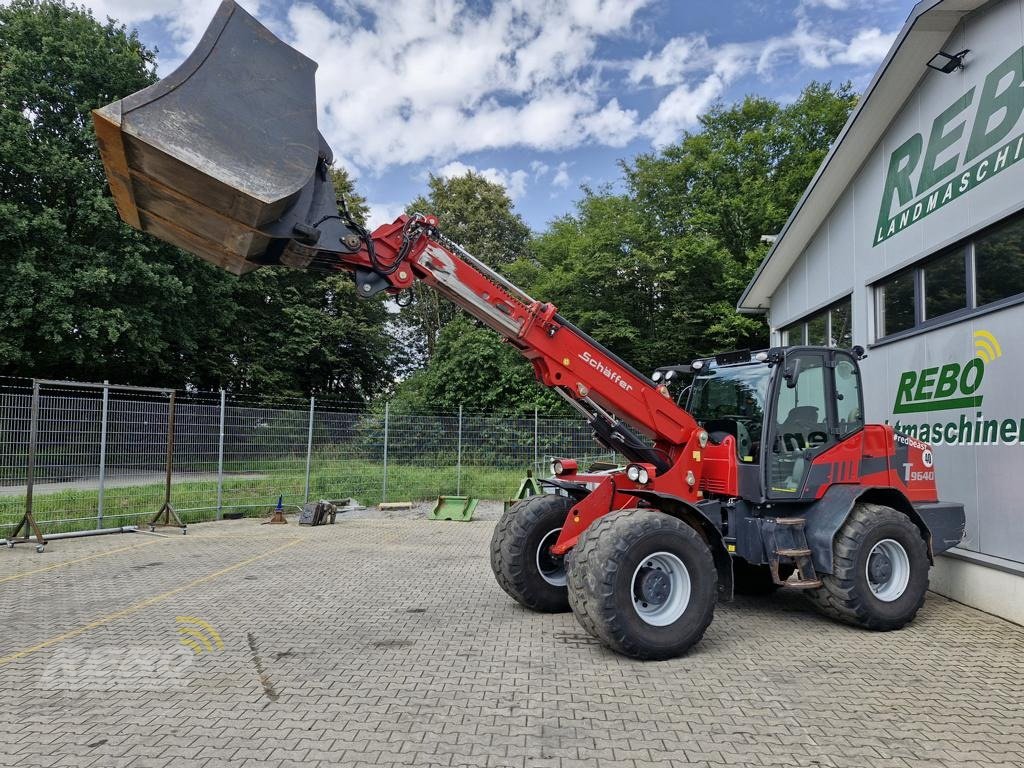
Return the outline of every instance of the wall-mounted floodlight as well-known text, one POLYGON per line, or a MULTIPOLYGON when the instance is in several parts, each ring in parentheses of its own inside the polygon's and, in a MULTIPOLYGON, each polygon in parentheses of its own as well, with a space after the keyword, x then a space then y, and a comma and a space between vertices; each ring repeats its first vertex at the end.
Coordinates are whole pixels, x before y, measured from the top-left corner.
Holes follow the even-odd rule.
POLYGON ((963 59, 970 49, 966 49, 955 54, 950 54, 943 51, 939 51, 927 62, 927 66, 932 69, 941 72, 945 74, 949 74, 964 67, 963 59))

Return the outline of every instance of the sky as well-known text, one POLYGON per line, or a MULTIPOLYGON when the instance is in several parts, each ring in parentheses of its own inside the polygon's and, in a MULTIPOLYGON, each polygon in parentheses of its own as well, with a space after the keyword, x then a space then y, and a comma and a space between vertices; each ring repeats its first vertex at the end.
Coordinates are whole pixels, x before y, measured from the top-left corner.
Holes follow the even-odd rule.
MULTIPOLYGON (((320 128, 370 204, 372 226, 390 221, 418 194, 424 193, 429 175, 456 176, 472 170, 505 186, 517 210, 534 230, 542 231, 552 219, 573 212, 582 184, 594 188, 622 183, 618 162, 677 142, 685 131, 699 130, 697 118, 719 99, 728 104, 754 93, 788 103, 811 81, 852 82, 858 92, 865 88, 913 6, 909 0, 701 0, 241 0, 240 4, 283 39, 319 63, 317 83, 320 128)), ((220 0, 78 0, 102 18, 108 15, 138 30, 143 42, 158 49, 158 74, 168 75, 196 45, 220 0)))

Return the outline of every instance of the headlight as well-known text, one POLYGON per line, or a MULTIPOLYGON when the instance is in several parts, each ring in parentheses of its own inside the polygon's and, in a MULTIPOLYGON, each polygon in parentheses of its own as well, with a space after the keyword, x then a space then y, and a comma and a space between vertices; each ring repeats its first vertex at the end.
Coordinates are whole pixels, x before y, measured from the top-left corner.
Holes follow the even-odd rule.
POLYGON ((704 366, 704 360, 696 360, 691 363, 691 368, 694 370, 701 370, 704 366))
POLYGON ((650 479, 648 471, 642 467, 638 471, 638 482, 641 484, 647 484, 650 479))
POLYGON ((558 460, 554 460, 551 465, 551 470, 553 474, 557 476, 562 474, 564 472, 564 468, 562 462, 558 460))
POLYGON ((663 372, 659 370, 652 373, 652 381, 657 382, 661 380, 663 376, 663 372))
POLYGON ((641 468, 636 465, 629 465, 626 470, 627 478, 634 482, 638 482, 640 474, 641 468))

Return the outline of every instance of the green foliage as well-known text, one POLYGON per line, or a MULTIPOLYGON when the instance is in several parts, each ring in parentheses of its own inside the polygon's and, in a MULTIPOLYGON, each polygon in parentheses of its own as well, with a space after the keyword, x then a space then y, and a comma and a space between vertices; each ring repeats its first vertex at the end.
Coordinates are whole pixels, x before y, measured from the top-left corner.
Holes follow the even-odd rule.
MULTIPOLYGON (((531 232, 520 216, 513 211, 511 200, 502 186, 471 172, 463 176, 448 179, 430 176, 427 197, 418 197, 408 207, 407 211, 437 215, 442 233, 490 266, 496 268, 510 263, 528 252, 531 232)), ((429 289, 417 284, 414 288, 414 304, 403 312, 402 319, 410 330, 414 344, 425 350, 427 359, 435 357, 439 331, 457 314, 456 308, 429 289)))
POLYGON ((369 210, 366 198, 357 192, 354 182, 346 169, 336 166, 332 166, 329 171, 329 175, 339 202, 339 213, 342 213, 341 201, 344 201, 347 211, 354 221, 362 227, 366 227, 369 210))
POLYGON ((627 190, 624 195, 586 190, 575 215, 556 220, 534 243, 532 259, 512 265, 509 273, 526 284, 534 295, 555 301, 564 315, 642 371, 717 351, 766 345, 767 331, 762 318, 739 315, 734 306, 767 250, 760 236, 777 233, 810 180, 855 103, 849 84, 837 88, 812 82, 795 103, 785 107, 765 98, 749 97, 730 107, 717 105, 701 119, 701 131, 684 135, 679 143, 622 164, 627 190))
POLYGON ((435 353, 426 368, 416 373, 398 387, 394 402, 395 409, 454 411, 461 405, 473 411, 515 414, 532 413, 535 407, 547 414, 559 411, 561 404, 557 396, 537 383, 531 366, 517 351, 502 341, 494 331, 479 326, 465 316, 458 316, 449 322, 440 332, 435 353))
MULTIPOLYGON (((112 21, 100 24, 88 12, 55 0, 17 0, 0 11, 0 248, 4 254, 5 282, 0 297, 0 374, 214 388, 252 389, 273 395, 329 391, 360 399, 382 387, 384 363, 394 344, 384 330, 386 312, 379 304, 357 302, 348 280, 263 269, 240 280, 124 225, 117 216, 97 151, 90 111, 155 82, 154 55, 134 35, 112 21)), ((365 219, 366 204, 343 169, 332 169, 332 176, 355 217, 365 219)))

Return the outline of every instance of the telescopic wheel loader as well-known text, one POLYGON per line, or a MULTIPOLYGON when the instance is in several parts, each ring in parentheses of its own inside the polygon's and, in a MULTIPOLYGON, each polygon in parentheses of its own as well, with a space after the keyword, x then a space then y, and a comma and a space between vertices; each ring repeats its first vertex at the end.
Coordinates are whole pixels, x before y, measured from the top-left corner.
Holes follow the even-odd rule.
POLYGON ((93 112, 95 129, 114 201, 125 222, 237 274, 272 265, 352 274, 359 296, 397 295, 421 281, 495 331, 532 363, 538 381, 559 393, 592 426, 597 442, 626 458, 626 469, 587 471, 568 458, 555 461, 547 493, 515 503, 497 525, 491 544, 491 564, 499 586, 521 604, 537 611, 573 611, 582 627, 619 653, 651 660, 682 654, 702 637, 719 599, 728 601, 736 590, 766 591, 783 584, 804 590, 816 606, 835 618, 878 631, 900 628, 912 619, 924 600, 931 558, 961 541, 965 519, 962 505, 938 501, 931 448, 884 425, 864 424, 859 364, 863 349, 796 347, 727 354, 643 375, 560 315, 554 305, 534 299, 441 234, 434 216, 406 215, 369 233, 339 211, 328 173, 333 154, 317 128, 313 62, 288 46, 230 0, 222 3, 198 47, 178 69, 156 84, 93 112), (676 401, 669 393, 685 376, 691 381, 676 401))

